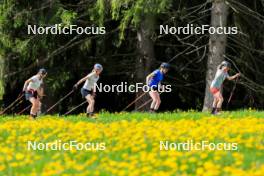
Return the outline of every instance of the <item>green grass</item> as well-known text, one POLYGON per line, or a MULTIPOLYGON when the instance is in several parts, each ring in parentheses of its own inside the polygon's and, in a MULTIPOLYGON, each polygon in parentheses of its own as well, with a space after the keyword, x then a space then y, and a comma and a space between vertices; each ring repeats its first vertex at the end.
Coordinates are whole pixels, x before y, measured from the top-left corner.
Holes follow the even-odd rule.
MULTIPOLYGON (((103 176, 114 175, 118 175, 107 169, 116 169, 116 172, 123 171, 128 175, 138 175, 133 173, 136 169, 130 170, 124 166, 124 168, 119 168, 119 165, 128 163, 132 165, 131 160, 135 158, 135 165, 139 171, 140 175, 151 175, 152 171, 156 173, 163 170, 166 174, 179 175, 185 174, 190 175, 196 175, 196 170, 201 167, 205 167, 203 163, 212 162, 223 170, 223 167, 232 166, 233 170, 238 169, 246 173, 254 172, 264 164, 264 155, 263 150, 256 148, 255 144, 261 146, 264 139, 263 131, 259 130, 263 125, 264 112, 251 110, 245 111, 236 111, 224 112, 220 115, 214 116, 208 113, 191 111, 187 112, 169 112, 153 114, 136 112, 130 113, 126 112, 118 113, 114 113, 102 112, 97 115, 97 119, 86 118, 84 114, 78 115, 63 116, 49 115, 40 117, 34 121, 29 121, 27 116, 0 116, 0 149, 0 162, 5 166, 4 170, 0 170, 0 175, 5 175, 9 176, 18 175, 31 175, 35 174, 49 175, 45 170, 49 169, 55 172, 57 168, 46 168, 54 162, 58 162, 64 165, 70 162, 75 162, 70 166, 64 166, 63 171, 52 175, 61 175, 65 174, 72 175, 91 175, 97 171, 103 176), (213 151, 207 152, 209 156, 204 159, 200 158, 203 151, 199 151, 192 154, 198 161, 194 163, 189 162, 189 152, 185 151, 181 151, 181 156, 175 157, 172 153, 166 151, 162 153, 157 148, 156 143, 160 140, 165 140, 183 142, 188 139, 193 138, 198 140, 207 140, 211 137, 210 142, 227 142, 224 140, 234 140, 239 137, 239 151, 226 151, 219 161, 214 160, 215 152, 213 151), (92 142, 99 141, 105 141, 107 146, 108 151, 94 152, 83 151, 75 153, 64 151, 25 151, 25 141, 29 139, 44 142, 50 142, 61 138, 67 140, 83 140, 92 142), (169 167, 165 162, 173 158, 180 168, 186 162, 189 168, 185 171, 169 167), (154 154, 155 162, 160 163, 160 166, 155 166, 148 163, 148 159, 144 160, 141 156, 144 152, 149 155, 154 154), (17 153, 23 153, 28 160, 33 160, 29 164, 23 165, 24 160, 20 161, 15 158, 17 153), (235 152, 243 155, 243 163, 239 166, 233 165, 238 159, 233 156, 235 152), (228 126, 227 133, 228 137, 223 138, 221 135, 226 125, 228 126), (75 165, 85 165, 85 169, 81 171, 76 170, 75 165), (146 166, 152 169, 147 173, 140 169, 146 166), (244 140, 250 141, 251 138, 252 147, 246 146, 244 140), (84 164, 94 157, 97 159, 89 165, 84 164), (22 164, 21 166, 11 166, 12 163, 22 164), (109 168, 101 163, 109 164, 109 168), (6 159, 11 156, 11 160, 6 159), (226 122, 221 124, 222 120, 226 122), (189 126, 185 126, 187 122, 189 126), (139 142, 142 138, 143 142, 139 142)), ((235 175, 223 171, 218 175, 235 175)))
MULTIPOLYGON (((101 112, 95 115, 99 118, 95 119, 85 118, 85 114, 75 115, 62 116, 56 115, 56 114, 51 117, 55 118, 69 120, 75 122, 81 121, 106 123, 111 122, 123 120, 127 120, 129 121, 134 120, 141 121, 145 119, 156 120, 175 120, 188 119, 197 120, 203 117, 208 117, 231 118, 240 118, 247 117, 264 118, 264 111, 255 111, 242 110, 238 111, 224 111, 219 115, 210 115, 212 114, 206 112, 186 111, 173 112, 155 113, 154 114, 146 112, 145 113, 137 112, 125 112, 117 113, 101 112)), ((27 119, 28 117, 27 115, 24 115, 20 116, 0 116, 0 122, 4 121, 22 119, 27 119)), ((38 119, 47 118, 45 117, 50 117, 50 115, 45 115, 47 116, 42 116, 38 117, 38 119)))
MULTIPOLYGON (((224 112, 223 111, 221 115, 214 116, 209 113, 190 111, 188 112, 173 112, 155 113, 157 114, 135 112, 129 113, 130 112, 114 113, 110 113, 106 112, 100 113, 97 115, 98 119, 94 119, 84 118, 83 119, 84 115, 78 116, 74 115, 64 116, 58 116, 56 117, 61 118, 73 121, 79 121, 100 122, 105 123, 123 120, 127 120, 129 121, 134 120, 141 121, 145 119, 156 120, 167 120, 171 121, 184 119, 188 119, 197 120, 203 117, 209 117, 230 118, 240 118, 247 117, 264 118, 264 111, 235 111, 227 112, 229 111, 224 112)), ((46 116, 42 117, 43 118, 46 116)))

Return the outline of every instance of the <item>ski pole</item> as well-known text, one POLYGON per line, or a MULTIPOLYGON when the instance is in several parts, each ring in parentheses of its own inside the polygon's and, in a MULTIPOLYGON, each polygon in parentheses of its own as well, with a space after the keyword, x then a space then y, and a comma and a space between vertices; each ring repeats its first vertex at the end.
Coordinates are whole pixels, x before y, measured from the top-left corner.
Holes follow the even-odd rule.
POLYGON ((13 113, 17 107, 23 103, 24 99, 21 99, 18 103, 11 108, 10 111, 13 113))
POLYGON ((85 104, 87 101, 86 100, 80 104, 69 111, 64 114, 64 116, 69 114, 78 108, 85 104))
POLYGON ((134 104, 135 103, 147 93, 148 92, 145 92, 143 93, 133 101, 122 110, 123 111, 124 111, 134 104))
MULTIPOLYGON (((149 100, 144 103, 144 104, 137 108, 137 110, 139 110, 148 104, 153 100, 151 99, 149 99, 149 100)), ((161 96, 162 93, 163 92, 159 93, 161 96)))
POLYGON ((144 104, 137 108, 137 110, 139 110, 145 106, 153 100, 151 99, 149 99, 149 100, 144 103, 144 104))
POLYGON ((234 92, 235 91, 238 80, 238 78, 236 78, 235 83, 229 97, 227 104, 227 109, 229 105, 229 103, 230 103, 233 96, 234 92))
POLYGON ((28 106, 21 111, 16 114, 19 115, 20 115, 31 107, 33 105, 30 105, 28 106))
POLYGON ((24 94, 20 94, 17 99, 13 102, 6 108, 0 113, 0 115, 2 115, 9 109, 13 106, 22 98, 23 98, 24 94))
POLYGON ((70 92, 58 101, 52 106, 44 113, 42 114, 45 114, 49 112, 50 111, 60 103, 74 92, 74 90, 71 90, 70 92))

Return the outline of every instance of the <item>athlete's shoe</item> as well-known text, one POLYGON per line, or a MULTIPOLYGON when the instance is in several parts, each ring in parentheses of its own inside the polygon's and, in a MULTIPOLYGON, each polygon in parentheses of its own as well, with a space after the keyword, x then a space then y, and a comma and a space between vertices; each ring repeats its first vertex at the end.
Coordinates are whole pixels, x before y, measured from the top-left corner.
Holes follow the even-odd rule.
POLYGON ((37 116, 37 115, 30 114, 30 120, 35 120, 37 116))
POLYGON ((211 114, 213 114, 214 115, 216 111, 216 108, 212 108, 211 114))
POLYGON ((221 115, 221 111, 214 110, 216 111, 212 112, 213 115, 221 115))
POLYGON ((221 108, 217 108, 216 111, 216 115, 220 115, 221 113, 221 108))
POLYGON ((149 113, 156 113, 157 111, 158 110, 151 109, 150 108, 149 113))
POLYGON ((91 113, 87 113, 87 117, 89 118, 96 119, 97 118, 93 112, 89 112, 91 113))
POLYGON ((89 118, 93 119, 97 119, 98 118, 94 115, 89 118))
POLYGON ((223 114, 219 111, 218 113, 217 111, 215 115, 219 115, 223 114))

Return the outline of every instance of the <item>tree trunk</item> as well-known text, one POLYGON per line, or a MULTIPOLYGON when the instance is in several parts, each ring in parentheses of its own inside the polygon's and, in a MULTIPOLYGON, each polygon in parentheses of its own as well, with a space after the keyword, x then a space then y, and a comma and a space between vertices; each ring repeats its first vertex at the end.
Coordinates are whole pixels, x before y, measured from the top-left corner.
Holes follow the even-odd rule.
MULTIPOLYGON (((206 87, 204 100, 203 111, 207 111, 211 109, 212 107, 213 97, 210 92, 210 85, 215 76, 217 66, 224 60, 224 56, 226 47, 226 35, 224 34, 212 34, 210 35, 209 44, 209 53, 207 63, 206 83, 206 87)), ((225 3, 224 0, 214 0, 212 4, 211 19, 211 26, 215 28, 218 27, 223 26, 221 27, 226 27, 227 21, 228 11, 228 7, 225 3)))
MULTIPOLYGON (((154 43, 151 38, 152 34, 153 34, 154 30, 155 21, 154 16, 150 15, 146 16, 145 16, 137 32, 138 45, 138 49, 139 55, 137 59, 136 68, 136 77, 137 83, 141 82, 141 83, 145 84, 146 77, 151 71, 153 63, 155 63, 154 44, 154 43)), ((149 104, 147 104, 143 107, 139 109, 137 109, 150 99, 148 93, 144 93, 146 94, 138 100, 135 104, 135 109, 138 110, 145 110, 149 109, 149 104)), ((137 97, 141 96, 144 92, 143 91, 139 91, 138 93, 137 91, 136 97, 137 97)))
POLYGON ((0 55, 0 101, 2 106, 3 104, 3 96, 5 92, 5 80, 4 76, 5 70, 5 61, 3 57, 3 56, 0 55))

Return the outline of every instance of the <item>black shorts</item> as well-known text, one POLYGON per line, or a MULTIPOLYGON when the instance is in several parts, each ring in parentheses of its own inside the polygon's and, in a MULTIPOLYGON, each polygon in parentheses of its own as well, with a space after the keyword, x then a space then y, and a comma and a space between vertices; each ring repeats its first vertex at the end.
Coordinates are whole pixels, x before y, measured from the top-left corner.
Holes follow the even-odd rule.
POLYGON ((36 100, 38 95, 37 91, 27 91, 26 90, 25 95, 26 100, 30 100, 30 98, 36 98, 36 100))
POLYGON ((92 90, 88 90, 84 88, 81 88, 81 92, 82 98, 86 98, 85 97, 90 94, 91 94, 92 96, 93 92, 92 90))

